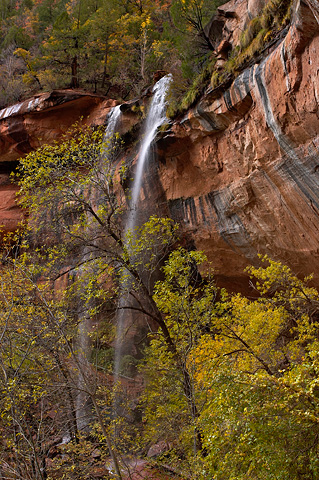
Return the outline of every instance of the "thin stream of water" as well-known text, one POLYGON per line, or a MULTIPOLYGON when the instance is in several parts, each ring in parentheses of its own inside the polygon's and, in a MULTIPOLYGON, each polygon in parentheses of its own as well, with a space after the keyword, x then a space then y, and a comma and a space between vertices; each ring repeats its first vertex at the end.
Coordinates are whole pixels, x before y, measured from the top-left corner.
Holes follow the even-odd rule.
POLYGON ((113 107, 109 113, 108 118, 108 120, 104 136, 104 140, 106 141, 112 138, 117 131, 118 128, 120 123, 121 111, 121 105, 120 105, 113 107))
MULTIPOLYGON (((136 226, 137 220, 138 206, 144 171, 145 171, 150 154, 152 145, 157 133, 159 127, 167 121, 166 112, 167 101, 166 96, 172 77, 171 75, 167 75, 159 80, 153 87, 153 95, 145 123, 143 139, 141 143, 136 167, 136 171, 131 192, 130 205, 129 212, 124 230, 125 235, 128 231, 133 231, 136 226)), ((123 355, 123 345, 127 326, 128 328, 127 314, 124 308, 130 305, 130 300, 129 293, 123 293, 119 299, 117 319, 114 364, 114 375, 116 383, 119 379, 121 366, 121 362, 123 355)), ((128 271, 123 281, 128 285, 123 285, 123 292, 128 291, 127 287, 131 281, 128 271)))
POLYGON ((153 140, 155 139, 158 128, 167 121, 166 110, 167 105, 166 96, 170 84, 173 77, 169 74, 158 81, 153 88, 153 95, 152 99, 145 123, 144 134, 141 144, 138 158, 136 166, 136 171, 131 192, 130 207, 130 211, 126 226, 125 231, 131 230, 132 231, 136 225, 137 214, 139 197, 141 189, 143 176, 151 150, 153 140))
MULTIPOLYGON (((91 346, 89 335, 92 327, 90 318, 80 312, 81 321, 79 322, 77 339, 78 359, 82 371, 79 372, 77 382, 78 391, 76 399, 76 413, 77 423, 79 430, 85 430, 89 425, 91 418, 91 410, 88 396, 85 392, 86 388, 86 384, 84 376, 87 375, 88 367, 88 360, 90 356, 91 346)), ((120 105, 112 108, 108 116, 108 121, 104 136, 104 141, 109 143, 108 148, 112 149, 115 143, 112 140, 120 124, 121 114, 120 105)), ((83 255, 83 259, 88 258, 89 252, 84 250, 83 255)), ((80 267, 78 274, 79 276, 83 275, 83 267, 80 267)), ((101 162, 101 168, 103 168, 103 162, 101 162)), ((105 156, 109 155, 106 151, 105 156)))

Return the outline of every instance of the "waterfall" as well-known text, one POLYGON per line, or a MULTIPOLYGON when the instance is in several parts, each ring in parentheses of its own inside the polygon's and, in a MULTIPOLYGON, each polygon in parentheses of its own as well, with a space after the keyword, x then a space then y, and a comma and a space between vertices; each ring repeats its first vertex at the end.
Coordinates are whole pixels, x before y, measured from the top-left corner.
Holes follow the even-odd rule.
POLYGON ((130 207, 130 212, 127 221, 125 231, 133 230, 136 225, 138 203, 142 182, 143 175, 150 153, 152 144, 157 132, 158 128, 167 121, 166 112, 166 108, 167 104, 166 97, 172 78, 171 73, 158 81, 153 88, 153 96, 147 116, 144 131, 144 136, 140 148, 136 167, 136 171, 131 192, 130 207))
POLYGON ((105 132, 104 139, 106 141, 112 138, 117 131, 117 129, 120 123, 121 111, 121 105, 112 108, 109 113, 107 120, 107 124, 105 132))
MULTIPOLYGON (((90 374, 89 367, 89 360, 92 346, 90 340, 89 333, 92 328, 92 322, 90 317, 83 312, 79 311, 79 320, 77 340, 77 355, 80 369, 78 373, 77 384, 78 392, 76 398, 76 417, 78 429, 85 431, 92 420, 91 403, 88 395, 86 392, 88 379, 90 374)), ((116 140, 114 137, 120 125, 121 110, 119 105, 110 110, 107 120, 107 124, 104 136, 104 140, 107 144, 107 150, 105 156, 106 161, 110 160, 108 152, 116 147, 116 140)), ((84 249, 82 253, 83 260, 90 260, 90 249, 84 249)), ((81 266, 78 270, 77 276, 84 278, 85 274, 85 267, 81 266)), ((103 158, 101 158, 99 167, 102 171, 104 167, 103 158)))
MULTIPOLYGON (((78 389, 75 402, 76 410, 76 420, 78 431, 86 431, 92 419, 91 406, 90 398, 87 393, 87 381, 90 372, 89 361, 91 348, 91 344, 89 336, 89 333, 92 327, 91 318, 81 312, 79 312, 80 321, 78 327, 76 346, 77 348, 77 359, 79 368, 77 382, 77 389, 78 389)), ((82 275, 83 273, 81 268, 77 275, 82 275)))
MULTIPOLYGON (((143 138, 140 147, 136 167, 136 171, 131 192, 131 196, 129 206, 129 211, 124 230, 125 234, 132 230, 136 227, 139 198, 143 176, 151 150, 158 128, 167 121, 166 112, 167 101, 166 96, 172 77, 171 75, 167 75, 159 80, 152 89, 153 95, 145 123, 143 138)), ((115 347, 114 374, 115 380, 118 381, 120 376, 120 366, 123 355, 123 346, 126 330, 131 327, 131 322, 124 308, 133 304, 128 291, 132 281, 128 272, 124 272, 123 275, 122 293, 119 298, 117 318, 117 326, 115 347)), ((115 411, 118 403, 115 399, 115 411)))

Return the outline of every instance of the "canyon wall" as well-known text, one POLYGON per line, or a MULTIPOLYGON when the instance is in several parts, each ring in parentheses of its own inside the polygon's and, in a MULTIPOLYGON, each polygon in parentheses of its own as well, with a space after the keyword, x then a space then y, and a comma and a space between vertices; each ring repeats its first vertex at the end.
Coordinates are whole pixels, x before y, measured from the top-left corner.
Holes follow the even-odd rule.
MULTIPOLYGON (((291 266, 297 274, 304 275, 315 272, 315 282, 319 287, 319 109, 319 13, 318 2, 314 0, 294 1, 294 10, 291 25, 285 28, 257 60, 246 67, 227 89, 208 89, 197 104, 182 118, 177 119, 157 142, 158 160, 153 164, 142 192, 145 205, 156 205, 156 211, 169 214, 180 223, 185 236, 194 247, 205 250, 215 270, 218 281, 232 289, 243 289, 247 282, 243 270, 248 263, 259 263, 258 254, 266 254, 291 266)), ((42 95, 0 112, 0 160, 2 164, 0 179, 0 222, 8 229, 13 229, 21 213, 14 204, 14 187, 8 183, 8 174, 18 157, 41 144, 59 138, 64 131, 82 115, 87 123, 105 124, 107 113, 114 102, 82 92, 66 91, 42 95)), ((232 0, 220 8, 217 15, 207 27, 216 44, 216 52, 220 51, 223 40, 234 47, 247 23, 262 8, 264 0, 232 0)), ((132 113, 127 109, 123 114, 130 126, 132 113)))
MULTIPOLYGON (((245 69, 224 92, 209 90, 193 109, 182 119, 175 123, 160 143, 159 178, 172 216, 181 222, 184 229, 194 241, 196 248, 205 250, 214 266, 216 273, 225 284, 235 288, 243 281, 241 275, 246 263, 258 263, 258 254, 266 254, 291 266, 295 272, 302 275, 314 272, 316 285, 319 285, 319 52, 318 1, 298 2, 294 4, 292 24, 270 48, 265 50, 260 61, 245 69)), ((246 1, 232 1, 220 8, 229 13, 230 20, 225 19, 224 31, 228 31, 228 42, 236 41, 236 19, 239 29, 243 28, 242 8, 248 6, 246 1)))

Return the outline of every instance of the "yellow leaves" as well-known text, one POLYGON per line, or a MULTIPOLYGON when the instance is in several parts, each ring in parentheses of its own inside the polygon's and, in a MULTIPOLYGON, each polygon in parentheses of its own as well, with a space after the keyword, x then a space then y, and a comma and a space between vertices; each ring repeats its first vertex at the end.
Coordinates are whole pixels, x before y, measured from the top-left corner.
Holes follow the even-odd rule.
MULTIPOLYGON (((192 371, 196 389, 204 391, 207 401, 200 418, 200 424, 203 428, 205 443, 214 463, 218 462, 220 472, 227 472, 227 478, 245 478, 248 471, 254 476, 265 463, 270 473, 268 479, 278 467, 277 460, 273 461, 274 452, 281 448, 288 455, 287 442, 281 442, 282 434, 294 444, 300 442, 297 449, 304 448, 305 432, 314 431, 309 448, 313 448, 313 438, 318 434, 319 363, 318 328, 316 322, 312 322, 308 312, 317 305, 317 291, 309 289, 285 267, 275 262, 270 269, 250 269, 260 280, 259 288, 266 296, 253 300, 237 295, 230 297, 224 296, 216 318, 212 318, 211 333, 202 337, 189 356, 189 363, 194 366, 192 371), (241 469, 246 457, 249 465, 244 468, 241 477, 241 469), (268 292, 276 285, 279 291, 268 292), (270 367, 270 373, 263 365, 270 367)), ((290 463, 295 461, 297 453, 292 447, 290 463)), ((285 473, 283 478, 296 478, 289 474, 285 473)), ((279 473, 285 471, 280 463, 279 473)))
POLYGON ((151 216, 148 221, 141 226, 136 228, 132 231, 128 230, 125 236, 125 249, 124 254, 125 258, 131 257, 135 268, 142 264, 145 270, 152 270, 157 262, 159 257, 164 256, 176 239, 178 227, 170 218, 162 218, 155 216, 151 216), (149 261, 145 261, 146 257, 149 261))
POLYGON ((287 357, 301 361, 302 344, 313 341, 316 328, 310 323, 308 315, 301 315, 298 326, 298 337, 289 343, 277 341, 280 337, 290 320, 290 315, 283 305, 277 305, 265 299, 250 300, 238 294, 229 298, 225 297, 225 304, 216 308, 217 317, 212 317, 212 330, 215 331, 214 335, 207 335, 201 337, 196 347, 191 353, 189 359, 190 364, 194 364, 194 377, 199 386, 208 385, 211 379, 221 367, 227 364, 243 375, 247 372, 255 372, 262 379, 262 372, 269 374, 265 366, 271 370, 276 371, 281 362, 287 361, 287 357))
POLYGON ((170 55, 172 50, 173 50, 173 47, 170 41, 166 40, 154 40, 151 47, 154 54, 156 58, 162 59, 165 58, 170 55))
POLYGON ((30 59, 31 57, 31 53, 29 51, 22 48, 18 48, 14 51, 14 55, 15 55, 24 59, 25 61, 30 59))
POLYGON ((251 277, 256 279, 256 286, 261 295, 272 294, 277 301, 288 301, 293 308, 298 308, 298 303, 308 301, 319 300, 318 292, 313 288, 307 286, 307 282, 311 281, 312 275, 308 276, 301 280, 294 275, 289 267, 273 260, 266 256, 259 255, 261 262, 268 264, 268 266, 258 267, 249 267, 245 270, 251 275, 251 277))
MULTIPOLYGON (((20 187, 19 198, 19 203, 24 207, 39 215, 46 210, 49 202, 52 209, 56 208, 61 210, 62 205, 72 210, 74 203, 66 201, 70 196, 70 190, 74 192, 73 199, 77 194, 80 201, 86 201, 80 191, 87 191, 91 176, 90 170, 96 168, 96 163, 104 147, 103 139, 104 133, 103 128, 93 130, 86 126, 75 125, 64 137, 61 143, 56 143, 50 146, 46 145, 38 150, 27 155, 21 162, 16 178, 20 187), (83 175, 82 169, 86 169, 87 175, 83 175)), ((39 223, 32 228, 41 228, 41 224, 39 223)))
POLYGON ((256 301, 250 301, 246 298, 239 295, 231 297, 230 306, 234 319, 238 319, 238 333, 245 335, 245 337, 250 338, 259 336, 261 339, 265 336, 271 344, 278 335, 288 316, 287 312, 282 306, 277 307, 267 303, 256 301))
POLYGON ((150 26, 152 22, 151 17, 150 15, 146 15, 142 21, 141 23, 141 27, 142 29, 146 29, 150 26))

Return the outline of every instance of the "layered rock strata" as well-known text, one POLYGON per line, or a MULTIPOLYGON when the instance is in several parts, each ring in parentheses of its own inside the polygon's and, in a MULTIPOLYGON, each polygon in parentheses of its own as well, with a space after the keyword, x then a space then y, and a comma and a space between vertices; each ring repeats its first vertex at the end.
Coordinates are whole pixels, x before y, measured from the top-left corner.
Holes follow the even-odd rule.
MULTIPOLYGON (((258 263, 258 253, 267 254, 288 264, 299 274, 315 273, 315 282, 319 284, 319 120, 319 41, 318 2, 308 1, 295 3, 292 25, 264 55, 260 62, 244 70, 224 93, 208 92, 181 121, 176 123, 160 143, 161 157, 159 176, 172 216, 181 222, 198 249, 205 250, 219 275, 228 283, 235 286, 241 282, 240 274, 247 263, 258 263)), ((246 1, 233 1, 222 8, 233 13, 229 21, 233 24, 235 18, 240 24, 244 21, 231 7, 242 8, 246 1)), ((229 31, 226 18, 223 28, 229 31)), ((227 41, 232 43, 232 37, 228 35, 227 41)))

